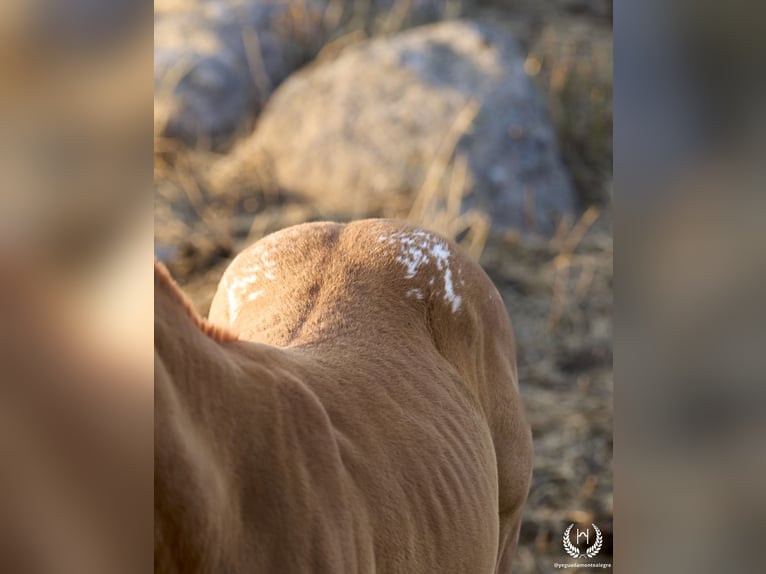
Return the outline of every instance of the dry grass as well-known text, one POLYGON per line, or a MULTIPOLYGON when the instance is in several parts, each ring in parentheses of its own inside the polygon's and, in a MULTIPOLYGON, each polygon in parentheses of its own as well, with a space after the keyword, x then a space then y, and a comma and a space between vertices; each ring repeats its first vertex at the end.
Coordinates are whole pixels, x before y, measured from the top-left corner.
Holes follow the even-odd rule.
POLYGON ((600 265, 612 266, 612 256, 611 252, 579 254, 574 253, 588 231, 598 219, 600 212, 595 206, 591 206, 584 212, 575 225, 570 227, 567 220, 563 220, 550 244, 551 248, 558 251, 552 262, 554 272, 554 283, 551 308, 548 320, 548 329, 553 332, 558 326, 569 292, 570 277, 573 271, 580 273, 574 291, 577 300, 583 300, 592 282, 596 267, 600 265))
POLYGON ((604 26, 592 26, 587 20, 573 19, 559 20, 553 19, 542 31, 539 38, 530 49, 525 62, 525 70, 547 94, 552 118, 557 128, 563 156, 580 196, 585 204, 604 204, 611 201, 609 182, 612 166, 612 31, 604 26))
POLYGON ((426 173, 425 180, 415 197, 407 219, 455 240, 461 235, 460 243, 474 259, 479 260, 489 233, 490 223, 488 216, 478 210, 469 210, 463 213, 463 199, 468 188, 467 184, 468 160, 464 155, 456 155, 455 151, 460 140, 470 129, 480 110, 479 102, 470 99, 457 115, 444 137, 426 173))

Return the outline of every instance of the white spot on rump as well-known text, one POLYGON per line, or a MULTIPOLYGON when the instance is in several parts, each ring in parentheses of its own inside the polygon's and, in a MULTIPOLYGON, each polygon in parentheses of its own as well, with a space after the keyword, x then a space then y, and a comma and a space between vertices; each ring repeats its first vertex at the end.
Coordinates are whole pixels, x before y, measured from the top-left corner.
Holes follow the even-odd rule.
POLYGON ((406 293, 406 296, 409 298, 414 297, 419 300, 423 300, 424 296, 422 290, 417 288, 413 289, 409 289, 406 293))
POLYGON ((229 305, 228 313, 230 325, 236 320, 244 303, 253 301, 264 293, 264 288, 254 291, 253 287, 262 277, 271 281, 276 279, 275 271, 276 263, 271 257, 269 251, 263 250, 256 245, 251 251, 243 252, 230 266, 226 271, 224 283, 229 305))
MULTIPOLYGON (((396 232, 389 236, 381 235, 377 239, 390 245, 398 245, 400 252, 395 260, 405 266, 405 279, 414 279, 423 266, 433 262, 440 273, 444 285, 443 298, 450 306, 454 314, 461 308, 462 297, 456 293, 451 264, 451 250, 446 242, 430 233, 422 231, 414 231, 410 232, 396 232)), ((423 292, 419 289, 411 289, 406 292, 407 297, 423 298, 423 292)), ((427 281, 429 286, 434 286, 434 276, 427 281)))
POLYGON ((238 297, 234 291, 230 289, 227 289, 228 311, 228 315, 229 323, 232 324, 236 319, 239 313, 240 305, 241 305, 238 297))
POLYGON ((461 307, 462 297, 456 294, 453 287, 451 269, 447 267, 444 274, 445 294, 445 298, 451 305, 454 314, 461 307))
POLYGON ((261 262, 263 266, 264 274, 265 277, 270 280, 275 280, 276 278, 272 270, 276 265, 276 263, 269 259, 269 252, 264 251, 261 256, 261 262))
POLYGON ((252 301, 258 298, 258 297, 264 293, 263 289, 259 290, 251 293, 247 295, 246 300, 247 301, 252 301))

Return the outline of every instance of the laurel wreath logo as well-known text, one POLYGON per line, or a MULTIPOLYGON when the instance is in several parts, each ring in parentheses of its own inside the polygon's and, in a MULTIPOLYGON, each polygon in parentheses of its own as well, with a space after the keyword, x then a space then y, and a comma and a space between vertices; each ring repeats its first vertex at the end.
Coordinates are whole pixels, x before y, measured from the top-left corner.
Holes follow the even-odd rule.
POLYGON ((573 544, 572 544, 569 536, 574 524, 571 524, 565 531, 563 537, 563 546, 565 551, 574 558, 578 558, 582 556, 586 556, 589 558, 595 557, 601 549, 603 542, 603 537, 599 528, 592 522, 592 526, 596 534, 596 538, 593 545, 589 546, 583 554, 580 553, 578 548, 573 544))
POLYGON ((570 540, 569 535, 571 531, 575 524, 571 524, 565 531, 563 537, 563 545, 565 550, 568 554, 574 558, 578 558, 580 554, 578 549, 572 544, 570 540))

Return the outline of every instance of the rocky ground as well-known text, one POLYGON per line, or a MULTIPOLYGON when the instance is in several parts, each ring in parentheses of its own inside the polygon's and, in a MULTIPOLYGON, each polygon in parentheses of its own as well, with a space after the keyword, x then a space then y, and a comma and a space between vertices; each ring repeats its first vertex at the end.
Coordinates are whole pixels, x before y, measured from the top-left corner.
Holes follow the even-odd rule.
MULTIPOLYGON (((562 550, 561 537, 569 523, 597 524, 605 535, 603 549, 593 561, 612 561, 612 346, 611 93, 611 2, 595 0, 482 1, 462 7, 467 27, 451 24, 436 33, 410 26, 451 17, 455 8, 448 2, 414 2, 417 14, 395 13, 398 2, 366 2, 367 7, 382 7, 383 18, 353 18, 353 4, 340 2, 349 12, 333 21, 340 32, 327 33, 327 2, 299 2, 304 11, 290 10, 293 35, 298 21, 301 43, 280 51, 278 38, 270 37, 260 47, 280 61, 268 83, 236 79, 236 63, 205 30, 199 44, 207 50, 200 78, 245 86, 239 95, 231 93, 215 133, 199 132, 200 121, 182 127, 185 115, 178 116, 169 132, 161 121, 156 128, 155 171, 156 255, 165 262, 204 315, 227 261, 244 246, 273 230, 304 221, 382 216, 407 217, 453 237, 480 260, 502 293, 517 334, 520 378, 535 441, 535 468, 515 572, 555 572, 554 562, 573 562, 562 550), (463 32, 476 29, 474 22, 491 25, 484 52, 463 32), (523 185, 554 206, 547 211, 515 193, 523 185), (322 15, 325 33, 311 36, 314 13, 322 15), (498 48, 497 33, 510 37, 515 46, 498 48), (511 206, 522 213, 519 220, 499 215, 511 206), (284 159, 265 170, 263 157, 284 159), (383 70, 365 75, 365 63, 383 70), (513 86, 502 85, 509 78, 517 78, 513 86), (351 114, 358 122, 343 123, 351 114)), ((270 4, 256 0, 218 1, 167 0, 156 5, 166 19, 179 11, 222 5, 270 4)), ((154 52, 168 62, 190 36, 169 34, 154 52)), ((192 114, 216 99, 214 89, 194 95, 192 114)), ((203 17, 186 15, 185 26, 210 27, 203 17)), ((157 104, 162 114, 179 107, 172 97, 157 104)), ((287 16, 259 8, 258 18, 287 16)), ((184 82, 182 90, 194 90, 199 77, 184 82)), ((168 21, 162 26, 173 31, 181 24, 168 21)))

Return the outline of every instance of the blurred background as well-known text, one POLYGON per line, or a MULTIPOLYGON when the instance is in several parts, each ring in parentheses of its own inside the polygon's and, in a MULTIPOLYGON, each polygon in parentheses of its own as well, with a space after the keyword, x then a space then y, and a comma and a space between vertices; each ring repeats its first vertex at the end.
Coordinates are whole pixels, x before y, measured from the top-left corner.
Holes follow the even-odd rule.
POLYGON ((764 154, 766 135, 763 59, 766 49, 766 5, 760 1, 738 0, 732 2, 647 0, 619 3, 615 10, 615 180, 619 192, 615 220, 617 251, 616 362, 617 369, 615 451, 617 549, 614 561, 620 572, 759 572, 763 570, 763 526, 766 522, 766 317, 762 294, 766 293, 766 230, 764 154))
POLYGON ((535 441, 535 466, 516 565, 516 572, 554 572, 556 562, 571 562, 562 547, 562 534, 569 524, 598 525, 606 540, 596 562, 612 562, 612 3, 608 0, 481 1, 435 0, 158 0, 155 4, 155 155, 155 252, 205 316, 225 266, 241 249, 272 231, 306 221, 391 217, 408 219, 453 238, 484 266, 503 296, 517 335, 520 379, 535 441))
POLYGON ((145 1, 33 0, 0 4, 0 308, 0 572, 90 574, 147 572, 152 570, 153 508, 152 207, 152 4, 145 1))

